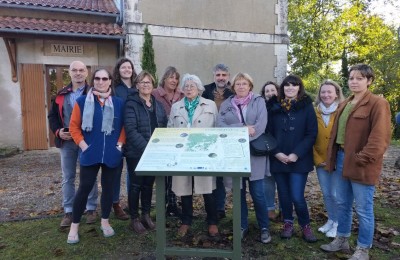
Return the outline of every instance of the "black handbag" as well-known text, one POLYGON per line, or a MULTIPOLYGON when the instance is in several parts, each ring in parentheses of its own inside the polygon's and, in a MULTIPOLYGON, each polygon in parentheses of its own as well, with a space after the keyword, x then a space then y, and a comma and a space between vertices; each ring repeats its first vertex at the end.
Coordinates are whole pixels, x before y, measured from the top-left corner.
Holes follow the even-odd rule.
POLYGON ((267 133, 263 133, 256 139, 250 142, 250 152, 252 155, 259 156, 264 156, 269 155, 269 153, 277 147, 277 142, 276 140, 271 134, 267 133))
MULTIPOLYGON (((269 153, 277 147, 277 143, 276 139, 269 133, 267 132, 262 134, 258 137, 258 138, 251 141, 250 144, 250 151, 251 155, 258 156, 264 156, 269 155, 269 153)), ((239 108, 242 121, 243 124, 246 125, 244 119, 240 104, 238 107, 239 108)))

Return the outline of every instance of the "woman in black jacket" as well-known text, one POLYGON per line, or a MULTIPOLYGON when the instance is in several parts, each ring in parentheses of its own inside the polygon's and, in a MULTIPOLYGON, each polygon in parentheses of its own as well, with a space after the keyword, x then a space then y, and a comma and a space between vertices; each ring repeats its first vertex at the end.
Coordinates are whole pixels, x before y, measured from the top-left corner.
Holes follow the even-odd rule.
POLYGON ((155 128, 160 127, 166 127, 167 123, 167 117, 164 109, 161 103, 157 101, 151 93, 155 82, 151 74, 147 71, 143 71, 136 77, 135 82, 138 92, 133 92, 129 94, 126 102, 125 113, 125 117, 126 145, 124 150, 126 158, 130 182, 128 197, 128 201, 131 218, 130 229, 140 234, 144 233, 147 229, 152 231, 155 227, 155 223, 151 220, 150 215, 151 202, 153 186, 155 180, 155 176, 137 176, 135 172, 136 167, 155 128), (139 198, 141 201, 141 211, 142 215, 139 219, 139 198))
POLYGON ((305 186, 307 181, 308 173, 313 170, 313 146, 315 142, 318 130, 317 125, 317 121, 311 98, 306 94, 302 80, 298 76, 290 75, 285 78, 280 86, 278 97, 273 97, 267 101, 268 119, 268 131, 276 138, 278 145, 270 157, 270 170, 277 184, 279 199, 282 210, 284 221, 284 225, 281 234, 281 238, 290 238, 294 232, 292 211, 294 206, 303 235, 303 237, 308 243, 317 241, 310 227, 309 213, 304 195, 305 186))

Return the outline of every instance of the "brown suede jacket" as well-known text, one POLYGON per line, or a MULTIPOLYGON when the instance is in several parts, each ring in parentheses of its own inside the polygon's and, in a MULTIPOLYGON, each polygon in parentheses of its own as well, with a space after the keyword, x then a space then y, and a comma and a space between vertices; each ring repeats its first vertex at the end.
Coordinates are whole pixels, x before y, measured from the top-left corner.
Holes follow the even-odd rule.
MULTIPOLYGON (((383 98, 373 94, 368 90, 365 94, 352 110, 349 115, 345 130, 345 140, 344 149, 345 155, 343 165, 343 177, 352 181, 368 185, 374 185, 378 183, 382 168, 383 156, 390 143, 391 137, 391 133, 390 112, 389 103, 383 98)), ((348 102, 352 101, 353 95, 339 105, 337 115, 332 130, 328 147, 327 168, 331 171, 335 170, 336 162, 336 156, 339 146, 336 141, 338 126, 338 121, 343 110, 348 102)))

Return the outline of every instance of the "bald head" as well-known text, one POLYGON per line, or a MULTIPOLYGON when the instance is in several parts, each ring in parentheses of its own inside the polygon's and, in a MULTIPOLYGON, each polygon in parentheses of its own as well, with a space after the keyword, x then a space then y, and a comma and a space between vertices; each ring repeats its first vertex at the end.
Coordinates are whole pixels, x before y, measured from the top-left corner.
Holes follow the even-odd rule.
POLYGON ((81 87, 85 82, 88 75, 88 72, 86 66, 83 62, 79 61, 73 61, 70 65, 69 70, 69 74, 71 78, 72 85, 74 89, 81 87))

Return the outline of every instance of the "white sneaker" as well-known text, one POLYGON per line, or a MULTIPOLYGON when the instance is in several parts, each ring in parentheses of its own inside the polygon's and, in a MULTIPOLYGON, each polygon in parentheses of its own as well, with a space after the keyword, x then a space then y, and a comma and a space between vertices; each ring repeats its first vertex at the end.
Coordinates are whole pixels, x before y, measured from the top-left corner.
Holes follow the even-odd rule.
POLYGON ((338 224, 337 222, 334 222, 331 229, 327 232, 326 231, 326 236, 331 238, 335 238, 337 234, 337 230, 338 224))
POLYGON ((318 229, 318 231, 323 232, 321 233, 325 233, 329 231, 332 227, 334 223, 332 220, 328 219, 328 220, 323 226, 318 229))

